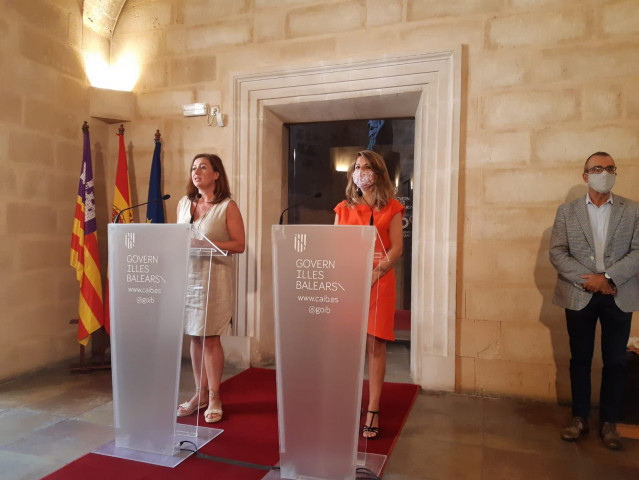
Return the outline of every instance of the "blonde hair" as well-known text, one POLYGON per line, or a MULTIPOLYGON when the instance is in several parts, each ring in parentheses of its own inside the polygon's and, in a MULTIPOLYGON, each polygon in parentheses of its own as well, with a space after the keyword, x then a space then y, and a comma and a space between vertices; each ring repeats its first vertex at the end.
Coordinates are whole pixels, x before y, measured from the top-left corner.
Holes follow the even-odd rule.
POLYGON ((354 183, 352 177, 356 164, 357 158, 362 157, 367 161, 372 170, 376 175, 375 183, 371 187, 374 199, 373 206, 379 209, 383 208, 391 198, 395 197, 395 188, 390 179, 383 157, 377 153, 369 150, 363 150, 358 153, 356 158, 349 167, 347 173, 348 181, 346 189, 346 200, 348 205, 352 206, 359 203, 358 200, 360 197, 357 193, 358 188, 354 183))

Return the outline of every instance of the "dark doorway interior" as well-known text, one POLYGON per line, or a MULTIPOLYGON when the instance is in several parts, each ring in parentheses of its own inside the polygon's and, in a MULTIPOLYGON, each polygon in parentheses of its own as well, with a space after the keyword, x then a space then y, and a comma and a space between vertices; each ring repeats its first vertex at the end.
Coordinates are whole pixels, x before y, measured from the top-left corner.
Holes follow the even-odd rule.
POLYGON ((403 225, 403 254, 396 264, 397 292, 395 327, 396 341, 410 341, 411 266, 412 258, 412 227, 414 139, 415 121, 411 118, 394 119, 352 120, 347 121, 289 124, 288 193, 288 205, 292 205, 321 191, 321 197, 310 199, 287 212, 283 222, 290 224, 332 224, 334 220, 333 207, 343 200, 347 181, 345 168, 356 159, 357 151, 369 148, 379 153, 384 157, 391 180, 395 182, 397 199, 405 205, 406 209, 403 225))

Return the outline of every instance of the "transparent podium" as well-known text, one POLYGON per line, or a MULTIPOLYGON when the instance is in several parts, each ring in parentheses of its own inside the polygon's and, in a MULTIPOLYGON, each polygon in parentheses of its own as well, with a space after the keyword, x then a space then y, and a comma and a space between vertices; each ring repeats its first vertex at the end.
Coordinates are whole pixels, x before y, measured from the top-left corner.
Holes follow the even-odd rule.
POLYGON ((366 332, 376 231, 375 227, 365 226, 298 225, 273 225, 272 232, 277 393, 280 449, 280 470, 271 471, 265 478, 350 480, 355 478, 357 466, 365 466, 375 472, 375 463, 384 462, 386 456, 357 453, 365 352, 366 332))
POLYGON ((186 295, 202 295, 205 306, 208 302, 208 283, 211 263, 214 256, 227 255, 189 224, 108 224, 112 373, 115 440, 99 448, 96 453, 174 467, 191 454, 179 449, 179 441, 187 440, 200 447, 222 432, 222 430, 176 423, 176 409, 178 398, 186 295), (195 268, 208 270, 206 284, 191 285, 189 272, 195 268))

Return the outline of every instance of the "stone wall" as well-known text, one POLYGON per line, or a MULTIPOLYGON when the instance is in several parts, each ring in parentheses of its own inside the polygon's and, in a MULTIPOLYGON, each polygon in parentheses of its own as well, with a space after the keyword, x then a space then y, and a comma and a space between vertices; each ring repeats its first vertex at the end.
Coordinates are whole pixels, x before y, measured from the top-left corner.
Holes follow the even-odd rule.
POLYGON ((569 354, 561 309, 550 305, 555 273, 548 261, 548 238, 557 204, 586 192, 579 175, 585 157, 596 150, 608 150, 616 159, 621 170, 615 192, 634 198, 639 172, 635 157, 639 141, 638 63, 633 60, 639 52, 639 11, 633 1, 430 1, 261 1, 253 2, 127 2, 113 39, 114 51, 139 48, 146 67, 136 90, 140 120, 162 124, 170 146, 166 149, 167 185, 174 191, 181 187, 184 165, 197 150, 212 149, 228 160, 233 151, 232 131, 206 127, 180 116, 179 103, 202 101, 220 105, 233 121, 232 75, 324 64, 436 51, 458 44, 464 45, 463 76, 458 294, 457 386, 461 392, 545 399, 568 398, 567 365, 569 354))
MULTIPOLYGON (((551 400, 568 398, 568 349, 562 310, 550 304, 555 274, 547 259, 549 234, 557 204, 586 192, 579 173, 586 156, 599 149, 612 153, 620 169, 615 192, 635 199, 639 172, 636 155, 639 144, 639 15, 635 0, 281 0, 127 0, 120 15, 110 47, 111 59, 132 51, 141 61, 141 76, 135 89, 135 120, 125 125, 134 201, 145 201, 155 129, 160 129, 163 139, 164 191, 174 196, 167 204, 168 221, 175 220, 175 206, 184 189, 188 164, 196 152, 209 151, 219 154, 230 167, 234 140, 231 128, 207 127, 202 117, 183 118, 180 105, 199 101, 221 106, 227 122, 234 122, 233 75, 440 51, 455 45, 463 45, 460 158, 460 186, 457 291, 457 388, 460 392, 551 400)), ((0 264, 12 276, 2 275, 3 331, 0 378, 46 364, 46 358, 62 358, 76 350, 66 323, 74 313, 76 284, 67 260, 74 198, 81 152, 80 126, 86 115, 85 80, 76 57, 81 43, 81 16, 73 2, 36 1, 58 18, 59 28, 36 20, 41 14, 17 1, 5 1, 11 8, 0 24, 4 47, 0 55, 4 80, 0 94, 4 106, 0 120, 6 127, 0 135, 1 232, 3 248, 0 264), (34 251, 44 245, 48 252, 39 262, 34 251), (32 183, 47 193, 32 196, 32 183), (42 173, 45 168, 56 180, 48 181, 42 173)), ((104 223, 111 200, 117 156, 116 125, 93 123, 100 132, 103 183, 98 193, 104 200, 104 223)), ((232 180, 240 174, 229 169, 232 180)))
MULTIPOLYGON (((108 148, 105 141, 108 130, 105 123, 88 118, 89 94, 81 52, 82 44, 107 45, 104 40, 83 34, 81 9, 77 1, 35 1, 3 0, 0 7, 3 13, 0 23, 0 133, 0 330, 0 379, 7 379, 26 372, 78 357, 77 328, 68 321, 77 317, 78 287, 74 271, 69 265, 71 233, 82 158, 82 123, 89 120, 93 152, 93 160, 99 217, 106 217, 105 178, 108 148)), ((101 242, 105 241, 104 232, 100 232, 101 242)))

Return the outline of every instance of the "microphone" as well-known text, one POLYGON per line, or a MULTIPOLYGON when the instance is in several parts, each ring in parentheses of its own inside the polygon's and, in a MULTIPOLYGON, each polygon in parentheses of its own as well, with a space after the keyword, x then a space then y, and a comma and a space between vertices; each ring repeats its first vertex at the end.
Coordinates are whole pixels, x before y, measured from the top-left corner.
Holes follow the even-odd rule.
POLYGON ((373 226, 374 222, 373 224, 374 219, 373 214, 374 213, 373 209, 363 196, 363 192, 362 191, 358 186, 357 191, 357 195, 364 201, 371 211, 371 215, 369 223, 370 226, 373 226))
POLYGON ((129 210, 151 203, 167 200, 170 198, 170 194, 165 194, 167 195, 164 195, 160 198, 149 201, 120 210, 116 216, 113 223, 119 223, 119 219, 121 214, 126 211, 129 210))
POLYGON ((194 210, 190 218, 190 222, 188 223, 193 224, 194 222, 194 218, 198 203, 202 196, 201 193, 197 193, 197 199, 194 210))
POLYGON ((319 198, 323 195, 322 194, 321 192, 318 192, 313 195, 307 197, 287 208, 283 210, 280 216, 279 221, 279 225, 282 225, 283 221, 283 217, 284 213, 291 209, 296 207, 310 199, 315 198, 319 198))

